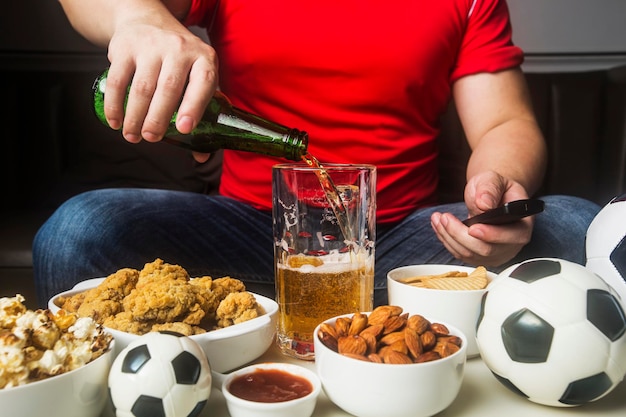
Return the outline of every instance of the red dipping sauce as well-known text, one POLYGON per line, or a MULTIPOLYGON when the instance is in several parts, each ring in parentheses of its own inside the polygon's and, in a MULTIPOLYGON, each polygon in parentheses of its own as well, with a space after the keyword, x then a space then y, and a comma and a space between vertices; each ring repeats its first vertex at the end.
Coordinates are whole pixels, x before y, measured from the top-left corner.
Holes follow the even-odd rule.
POLYGON ((270 403, 287 401, 303 397, 312 392, 313 388, 312 384, 305 378, 281 370, 273 369, 258 369, 254 371, 234 378, 228 388, 229 392, 238 397, 249 401, 270 403))

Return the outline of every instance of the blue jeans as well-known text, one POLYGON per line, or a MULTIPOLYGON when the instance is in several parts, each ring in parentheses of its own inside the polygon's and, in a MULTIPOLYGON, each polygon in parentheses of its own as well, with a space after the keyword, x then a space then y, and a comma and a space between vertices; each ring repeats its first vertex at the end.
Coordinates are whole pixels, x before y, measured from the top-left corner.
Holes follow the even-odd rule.
MULTIPOLYGON (((138 269, 157 258, 183 266, 191 276, 209 275, 215 277, 230 276, 243 280, 250 291, 274 297, 273 242, 271 213, 258 210, 229 198, 185 192, 145 189, 105 189, 86 192, 68 200, 49 218, 36 235, 33 245, 34 275, 39 304, 44 307, 50 297, 86 279, 106 276, 125 266, 138 269)), ((430 226, 430 216, 433 211, 451 212, 460 218, 466 218, 466 208, 462 202, 417 210, 396 226, 377 229, 376 245, 375 305, 386 304, 386 273, 395 267, 423 263, 459 264, 439 242, 430 226)), ((543 196, 546 205, 544 213, 537 216, 532 240, 510 264, 534 257, 556 257, 585 264, 584 244, 587 227, 601 207, 588 201, 570 196, 543 196)), ((496 272, 508 265, 491 269, 496 272)))

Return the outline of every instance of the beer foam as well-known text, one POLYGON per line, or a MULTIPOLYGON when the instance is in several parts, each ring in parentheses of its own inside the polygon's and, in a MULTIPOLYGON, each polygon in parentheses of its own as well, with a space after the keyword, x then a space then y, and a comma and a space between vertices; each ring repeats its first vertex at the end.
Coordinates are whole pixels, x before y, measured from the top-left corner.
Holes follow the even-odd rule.
POLYGON ((316 265, 312 263, 307 263, 301 264, 297 267, 291 267, 288 262, 284 263, 278 263, 278 268, 293 270, 297 270, 303 273, 338 273, 360 269, 371 262, 373 263, 374 256, 363 252, 356 253, 352 252, 341 253, 335 250, 326 255, 316 256, 314 258, 319 261, 323 261, 321 265, 316 265))

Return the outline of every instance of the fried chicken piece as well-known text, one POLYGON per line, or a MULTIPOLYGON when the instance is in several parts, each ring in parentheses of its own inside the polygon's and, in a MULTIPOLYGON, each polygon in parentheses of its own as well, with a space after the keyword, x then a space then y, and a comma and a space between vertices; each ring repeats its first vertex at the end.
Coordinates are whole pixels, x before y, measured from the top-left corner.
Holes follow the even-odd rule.
POLYGON ((196 300, 196 294, 190 285, 183 281, 177 280, 169 280, 147 282, 141 289, 136 288, 123 300, 123 308, 125 312, 129 312, 136 321, 158 323, 164 323, 182 321, 181 319, 190 315, 190 312, 194 312, 198 315, 205 316, 196 300))
POLYGON ((222 328, 247 321, 264 314, 263 308, 257 302, 254 296, 250 292, 236 292, 228 294, 220 304, 216 313, 218 328, 222 328))
POLYGON ((87 291, 85 291, 69 296, 59 297, 56 303, 60 308, 68 312, 77 313, 78 309, 83 302, 87 291))
POLYGON ((198 326, 194 326, 181 322, 175 322, 173 323, 156 324, 152 326, 151 331, 167 331, 174 332, 188 336, 205 333, 208 331, 198 326))
POLYGON ((105 318, 103 325, 106 327, 124 332, 140 335, 144 334, 150 331, 152 326, 152 323, 141 322, 134 320, 130 312, 121 312, 113 316, 105 318))
POLYGON ((213 291, 212 286, 213 279, 208 276, 196 278, 190 280, 190 284, 196 295, 196 300, 200 307, 205 313, 203 320, 208 321, 215 321, 215 314, 220 302, 225 296, 222 291, 213 291))
MULTIPOLYGON (((81 303, 75 311, 80 317, 90 317, 100 324, 108 317, 113 316, 122 311, 124 298, 131 293, 137 282, 139 277, 139 271, 129 268, 124 268, 110 275, 100 284, 95 288, 85 291, 81 303)), ((76 304, 79 300, 73 301, 69 300, 64 304, 63 309, 71 311, 74 306, 69 306, 65 308, 65 304, 71 303, 76 304)))
POLYGON ((241 281, 237 279, 226 276, 227 277, 218 278, 213 280, 211 285, 211 289, 216 293, 221 302, 228 294, 233 293, 242 292, 246 291, 245 284, 241 281))
POLYGON ((160 282, 167 281, 175 281, 188 282, 190 278, 186 270, 180 266, 166 263, 158 257, 156 260, 150 263, 146 263, 144 267, 139 274, 139 278, 136 284, 135 288, 140 289, 156 281, 160 282))

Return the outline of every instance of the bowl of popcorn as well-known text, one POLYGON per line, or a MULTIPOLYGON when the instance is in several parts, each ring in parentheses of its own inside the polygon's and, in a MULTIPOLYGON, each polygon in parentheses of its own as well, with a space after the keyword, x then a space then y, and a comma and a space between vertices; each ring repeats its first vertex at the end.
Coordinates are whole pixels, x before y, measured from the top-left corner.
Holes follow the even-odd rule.
POLYGON ((376 307, 371 313, 358 313, 339 316, 321 323, 314 332, 315 365, 325 393, 331 401, 348 413, 364 417, 423 417, 435 415, 448 407, 458 395, 463 380, 466 359, 467 339, 463 333, 455 327, 446 323, 432 321, 414 310, 406 310, 394 304, 376 307))
POLYGON ((112 336, 90 318, 81 318, 74 314, 59 313, 55 314, 48 310, 30 310, 25 307, 23 296, 0 298, 0 408, 3 416, 90 417, 99 417, 104 409, 108 395, 107 384, 108 373, 112 362, 114 343, 112 336))
POLYGON ((86 280, 76 285, 73 289, 61 293, 51 298, 47 306, 53 311, 62 310, 75 313, 82 317, 91 317, 113 335, 116 341, 115 355, 141 335, 154 331, 171 331, 188 336, 200 345, 206 354, 213 371, 226 372, 239 367, 261 356, 273 342, 276 326, 278 306, 275 300, 246 291, 243 281, 230 277, 191 277, 183 267, 167 263, 159 258, 140 269, 124 268, 104 278, 86 280))
POLYGON ((468 338, 467 354, 468 358, 477 357, 479 352, 476 340, 476 326, 482 298, 488 285, 497 275, 487 270, 483 266, 476 267, 436 264, 422 264, 400 267, 389 271, 387 275, 388 295, 389 303, 400 306, 411 311, 419 310, 425 316, 452 324, 461 330, 468 338))

